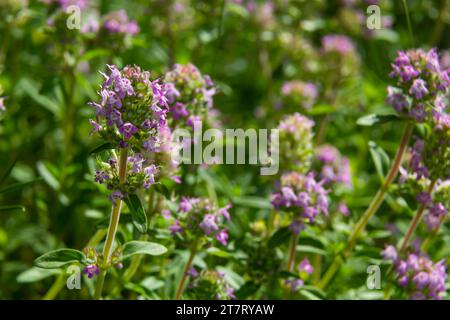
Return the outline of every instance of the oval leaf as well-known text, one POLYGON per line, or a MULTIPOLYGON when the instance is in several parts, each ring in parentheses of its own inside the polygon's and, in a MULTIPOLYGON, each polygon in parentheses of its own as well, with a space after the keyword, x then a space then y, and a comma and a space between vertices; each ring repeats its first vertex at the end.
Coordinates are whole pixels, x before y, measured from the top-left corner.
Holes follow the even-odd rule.
POLYGON ((125 202, 127 205, 130 211, 132 219, 133 224, 139 232, 143 234, 147 232, 147 217, 143 206, 139 198, 136 194, 130 194, 129 196, 125 198, 125 202))
POLYGON ((156 243, 143 241, 131 241, 124 244, 123 251, 122 260, 126 259, 137 254, 144 254, 156 256, 161 255, 167 252, 167 248, 164 246, 156 243))
POLYGON ((384 123, 388 122, 397 121, 401 119, 397 116, 392 114, 386 115, 369 114, 360 118, 357 120, 357 124, 361 126, 371 126, 378 123, 384 123))
POLYGON ((99 153, 105 150, 108 150, 113 148, 113 146, 110 142, 106 142, 93 149, 89 154, 94 154, 99 153))
POLYGON ((271 237, 268 242, 268 244, 269 248, 273 248, 277 247, 283 243, 288 241, 288 240, 292 234, 292 232, 288 227, 284 227, 277 230, 271 237))
POLYGON ((68 264, 76 263, 80 263, 84 264, 86 260, 84 254, 80 251, 72 249, 68 249, 64 248, 65 249, 60 249, 48 252, 37 258, 34 262, 34 266, 41 268, 48 269, 53 269, 60 268, 68 264))
POLYGON ((61 273, 61 271, 56 269, 44 269, 36 267, 33 267, 19 274, 16 279, 18 283, 29 283, 36 282, 54 275, 57 275, 61 273))

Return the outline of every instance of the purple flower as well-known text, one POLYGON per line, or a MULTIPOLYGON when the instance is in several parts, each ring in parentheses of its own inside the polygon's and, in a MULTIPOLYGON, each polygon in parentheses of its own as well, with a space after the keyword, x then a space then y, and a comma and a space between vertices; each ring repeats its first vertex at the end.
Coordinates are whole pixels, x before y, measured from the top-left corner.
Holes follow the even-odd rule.
POLYGON ((432 199, 431 195, 427 192, 421 192, 416 196, 416 200, 424 207, 426 207, 431 203, 432 199))
POLYGON ((427 286, 429 282, 429 274, 425 272, 422 271, 422 272, 417 273, 413 278, 412 280, 415 284, 418 290, 423 290, 425 286, 427 286))
POLYGON ((423 122, 427 115, 427 112, 423 104, 420 103, 413 107, 409 113, 410 117, 414 118, 415 120, 419 122, 423 122))
POLYGON ((328 145, 324 145, 324 146, 319 147, 316 155, 318 159, 319 160, 327 164, 333 163, 333 162, 337 160, 340 155, 337 149, 333 147, 328 145))
POLYGON ((90 279, 94 277, 94 275, 98 275, 99 273, 99 269, 97 265, 95 264, 90 264, 92 265, 88 265, 83 269, 83 273, 86 274, 87 274, 88 278, 90 279))
POLYGON ((332 52, 336 52, 340 54, 345 55, 354 52, 355 50, 354 44, 350 38, 342 35, 327 35, 322 38, 321 42, 322 46, 322 50, 327 53, 332 52))
POLYGON ((218 230, 218 227, 216 221, 216 216, 212 214, 208 214, 204 216, 203 220, 199 225, 200 227, 207 236, 213 232, 218 230))
POLYGON ((182 197, 182 199, 179 205, 178 210, 179 210, 186 213, 190 211, 192 207, 191 202, 190 200, 184 197, 182 197))
POLYGON ((139 31, 139 28, 136 22, 129 19, 127 13, 123 10, 119 10, 117 11, 111 12, 104 17, 104 21, 103 26, 109 33, 114 34, 136 35, 139 31))
POLYGON ((138 132, 138 128, 131 123, 129 122, 124 123, 119 129, 119 132, 123 134, 125 139, 130 139, 134 134, 138 132))
POLYGON ((289 230, 291 230, 294 234, 298 234, 304 229, 304 225, 300 220, 296 219, 294 220, 293 220, 291 224, 288 226, 289 230))
POLYGON ((183 103, 179 102, 176 102, 173 107, 170 108, 170 112, 173 114, 173 118, 176 119, 178 119, 186 117, 190 114, 189 113, 186 108, 186 107, 183 103))
POLYGON ((386 101, 386 103, 392 106, 398 113, 402 113, 403 111, 407 111, 409 107, 409 103, 404 95, 398 92, 394 91, 393 87, 389 86, 388 89, 388 95, 386 101))
POLYGON ((221 208, 218 210, 218 214, 224 216, 227 221, 230 221, 231 219, 229 211, 228 211, 232 206, 231 204, 227 204, 225 207, 221 208))
POLYGON ((191 266, 187 272, 186 274, 191 277, 195 277, 194 278, 198 276, 199 274, 196 269, 192 266, 191 266))
POLYGON ((168 227, 170 228, 168 228, 171 233, 172 234, 179 233, 183 232, 183 228, 181 227, 180 222, 179 220, 174 220, 173 224, 168 227))
POLYGON ((398 256, 397 251, 395 247, 391 245, 389 245, 381 252, 381 256, 382 256, 384 260, 390 260, 394 262, 397 260, 398 256))
POLYGON ((426 87, 426 83, 424 80, 420 79, 415 79, 409 91, 409 93, 417 99, 421 99, 430 92, 428 90, 426 87))
POLYGON ((228 242, 228 233, 226 229, 221 229, 217 235, 216 234, 216 239, 224 246, 226 246, 228 242))
POLYGON ((299 263, 298 268, 298 270, 300 273, 305 272, 308 274, 312 274, 314 270, 313 266, 312 266, 309 261, 306 257, 299 263))
POLYGON ((349 212, 350 213, 348 208, 346 204, 345 203, 341 201, 340 203, 339 201, 337 208, 337 212, 341 213, 342 215, 346 217, 349 216, 349 212))
POLYGON ((113 205, 116 205, 117 201, 118 200, 122 200, 124 197, 123 193, 119 190, 115 190, 110 194, 109 198, 113 205))
POLYGON ((90 122, 93 127, 93 128, 90 133, 90 134, 98 132, 102 130, 102 126, 98 124, 98 123, 91 119, 89 119, 90 122))
POLYGON ((285 285, 289 287, 290 287, 291 292, 296 292, 299 287, 303 286, 304 283, 303 280, 299 279, 287 280, 289 279, 285 280, 285 285))
POLYGON ((6 109, 4 105, 4 97, 0 97, 0 111, 5 111, 6 109))

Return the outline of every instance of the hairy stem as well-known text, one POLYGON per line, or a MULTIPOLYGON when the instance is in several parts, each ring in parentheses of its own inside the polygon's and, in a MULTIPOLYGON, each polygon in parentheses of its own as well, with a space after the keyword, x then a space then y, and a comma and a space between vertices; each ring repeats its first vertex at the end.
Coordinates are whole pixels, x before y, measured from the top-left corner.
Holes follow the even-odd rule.
POLYGON ((349 255, 354 248, 359 237, 365 228, 371 217, 376 213, 383 201, 386 193, 390 185, 396 176, 404 156, 407 146, 410 137, 413 129, 413 123, 407 123, 396 154, 393 162, 383 184, 376 194, 369 206, 361 217, 350 235, 346 246, 341 255, 335 257, 329 268, 328 268, 319 284, 319 288, 324 289, 328 284, 340 267, 343 262, 349 255))
MULTIPOLYGON (((121 207, 123 201, 117 198, 113 206, 108 229, 106 239, 103 250, 103 264, 101 267, 101 271, 96 285, 95 292, 95 299, 100 299, 101 297, 103 287, 104 279, 106 275, 106 272, 110 265, 112 249, 120 218, 121 207)), ((126 180, 126 172, 128 152, 127 148, 121 149, 119 164, 119 180, 122 185, 126 180)))

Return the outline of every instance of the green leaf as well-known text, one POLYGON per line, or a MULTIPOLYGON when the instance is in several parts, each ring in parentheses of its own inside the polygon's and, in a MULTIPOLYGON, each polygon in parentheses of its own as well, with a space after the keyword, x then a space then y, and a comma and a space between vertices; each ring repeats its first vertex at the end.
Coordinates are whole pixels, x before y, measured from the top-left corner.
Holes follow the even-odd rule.
POLYGON ((171 198, 169 189, 165 185, 161 183, 158 183, 154 185, 155 190, 159 193, 163 195, 166 199, 170 199, 171 198))
POLYGON ((23 212, 27 211, 26 210, 24 206, 18 205, 3 205, 5 206, 0 206, 0 212, 3 211, 12 211, 19 210, 23 212))
POLYGON ((305 245, 297 245, 296 249, 298 253, 299 252, 314 253, 325 256, 327 255, 327 252, 324 250, 313 246, 305 245))
POLYGON ((144 254, 156 256, 161 255, 167 252, 167 248, 164 246, 156 243, 143 241, 131 241, 126 243, 125 243, 123 247, 123 251, 122 260, 129 258, 137 254, 144 254))
POLYGON ((390 160, 389 157, 386 152, 373 141, 369 141, 369 146, 371 155, 373 159, 375 167, 381 181, 384 181, 384 176, 383 167, 388 168, 389 168, 390 164, 390 160))
POLYGON ((53 269, 60 268, 66 265, 74 263, 78 263, 85 264, 86 260, 84 254, 80 251, 73 249, 62 248, 64 249, 60 249, 48 252, 37 258, 34 262, 34 266, 41 268, 48 269, 53 269))
POLYGON ((19 81, 18 86, 20 88, 32 99, 37 103, 54 114, 56 115, 60 111, 60 107, 57 102, 51 99, 44 95, 40 94, 36 84, 32 80, 23 78, 19 81))
POLYGON ((292 232, 288 227, 284 227, 277 230, 271 237, 268 242, 268 247, 270 248, 274 248, 288 241, 292 234, 292 232))
POLYGON ((61 273, 61 271, 57 269, 44 269, 36 267, 31 267, 31 268, 21 273, 17 276, 16 281, 19 283, 29 283, 36 282, 54 275, 57 275, 61 273))
POLYGON ((313 293, 309 291, 301 289, 300 292, 300 294, 306 298, 308 300, 322 300, 322 299, 313 293))
POLYGON ((139 232, 143 234, 147 232, 147 217, 143 206, 139 198, 136 194, 130 194, 129 196, 125 198, 125 202, 127 205, 130 211, 132 219, 133 224, 139 232))
POLYGON ((102 152, 102 151, 107 150, 113 149, 113 147, 112 143, 108 142, 107 142, 100 145, 95 148, 89 153, 90 155, 102 152))
POLYGON ((160 288, 164 286, 164 281, 162 281, 153 276, 151 276, 146 278, 139 284, 148 291, 152 291, 160 288))
POLYGON ((358 119, 356 123, 361 126, 371 126, 378 123, 384 123, 401 120, 402 119, 393 114, 384 115, 370 114, 369 114, 358 119))
POLYGON ((314 116, 328 114, 336 110, 336 107, 331 105, 318 105, 311 108, 313 109, 307 110, 307 114, 311 116, 314 116))
POLYGON ((206 250, 208 254, 215 256, 224 258, 228 258, 232 257, 232 254, 228 252, 227 252, 215 247, 211 247, 206 250))
POLYGON ((260 284, 258 284, 252 281, 248 281, 235 292, 236 297, 240 300, 245 299, 253 295, 259 290, 260 286, 260 284))
POLYGON ((246 196, 242 197, 238 197, 234 198, 232 202, 236 204, 237 205, 251 208, 264 209, 272 209, 272 206, 270 202, 267 198, 258 197, 254 196, 246 196))
POLYGON ((38 178, 33 180, 25 182, 17 183, 10 185, 7 186, 1 189, 0 190, 0 194, 14 191, 18 189, 20 189, 26 186, 34 183, 38 181, 42 180, 42 178, 38 178))
POLYGON ((0 179, 0 185, 8 178, 17 161, 16 159, 13 161, 12 162, 1 176, 0 179))
POLYGON ((42 177, 49 186, 55 190, 61 189, 60 188, 60 184, 59 182, 50 171, 43 162, 39 161, 37 164, 37 167, 38 171, 42 177))

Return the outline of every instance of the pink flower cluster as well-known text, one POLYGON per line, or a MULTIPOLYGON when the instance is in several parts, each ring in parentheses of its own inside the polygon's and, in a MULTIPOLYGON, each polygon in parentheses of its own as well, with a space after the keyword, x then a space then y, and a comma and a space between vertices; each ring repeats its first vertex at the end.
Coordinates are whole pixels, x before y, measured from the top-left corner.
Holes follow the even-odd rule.
POLYGON ((306 223, 315 223, 317 215, 320 213, 328 215, 328 199, 327 192, 323 186, 324 181, 316 182, 313 172, 305 175, 295 172, 291 172, 284 174, 281 178, 281 182, 280 191, 272 195, 272 204, 276 210, 294 213, 293 219, 289 227, 291 231, 297 234, 303 229, 306 223))
POLYGON ((434 263, 426 255, 419 253, 410 253, 406 259, 400 258, 394 246, 388 245, 382 253, 382 257, 386 260, 391 260, 394 264, 398 279, 398 284, 408 290, 411 299, 423 300, 428 299, 433 299, 438 300, 442 299, 440 294, 446 291, 445 287, 446 279, 446 266, 444 260, 434 263))
MULTIPOLYGON (((231 220, 229 210, 232 206, 229 204, 221 208, 216 207, 209 199, 201 198, 189 198, 183 197, 179 205, 173 221, 169 228, 172 234, 179 234, 187 239, 184 240, 191 241, 198 238, 208 239, 205 241, 210 243, 210 240, 215 238, 218 242, 225 246, 228 244, 228 230, 223 226, 225 222, 230 222, 231 220)), ((170 218, 170 213, 165 211, 166 217, 170 218)))

